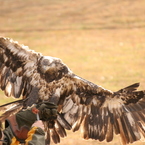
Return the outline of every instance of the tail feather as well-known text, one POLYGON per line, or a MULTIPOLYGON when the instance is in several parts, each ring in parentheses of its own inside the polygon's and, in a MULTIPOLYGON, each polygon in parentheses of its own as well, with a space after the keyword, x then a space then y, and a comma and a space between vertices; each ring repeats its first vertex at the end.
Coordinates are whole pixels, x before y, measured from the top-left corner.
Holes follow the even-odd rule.
POLYGON ((51 138, 50 137, 50 131, 48 130, 47 129, 45 142, 46 145, 50 145, 51 138))
POLYGON ((56 121, 55 125, 55 129, 60 136, 63 137, 67 136, 66 133, 65 129, 64 129, 58 121, 56 121))
POLYGON ((54 129, 56 128, 52 128, 51 130, 50 128, 50 135, 52 140, 55 144, 60 143, 60 138, 56 130, 54 129))

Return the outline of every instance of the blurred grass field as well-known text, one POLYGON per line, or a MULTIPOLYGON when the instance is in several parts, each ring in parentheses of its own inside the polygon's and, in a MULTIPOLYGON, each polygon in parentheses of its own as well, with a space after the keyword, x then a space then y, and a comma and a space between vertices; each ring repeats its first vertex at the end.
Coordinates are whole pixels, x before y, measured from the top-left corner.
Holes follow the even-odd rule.
MULTIPOLYGON (((28 0, 25 1, 21 0, 0 0, 0 35, 3 36, 12 38, 22 44, 28 45, 30 49, 40 52, 44 55, 48 55, 61 58, 69 67, 74 73, 86 79, 104 87, 104 88, 116 91, 122 88, 137 82, 141 83, 139 90, 145 89, 145 18, 144 14, 145 10, 145 1, 141 0, 125 0, 121 1, 113 0, 101 0, 103 1, 95 0, 74 1, 66 0, 34 0, 36 1, 28 0)), ((68 131, 68 138, 62 139, 60 145, 70 145, 74 144, 87 145, 94 145, 98 144, 107 145, 106 142, 101 143, 97 141, 85 141, 80 138, 80 132, 76 133, 69 132, 68 131)), ((13 99, 4 97, 3 92, 0 92, 1 104, 11 101, 13 99)), ((120 137, 115 137, 114 142, 109 143, 111 145, 120 145, 120 137)), ((139 142, 138 143, 134 143, 134 145, 142 145, 145 143, 139 142)))

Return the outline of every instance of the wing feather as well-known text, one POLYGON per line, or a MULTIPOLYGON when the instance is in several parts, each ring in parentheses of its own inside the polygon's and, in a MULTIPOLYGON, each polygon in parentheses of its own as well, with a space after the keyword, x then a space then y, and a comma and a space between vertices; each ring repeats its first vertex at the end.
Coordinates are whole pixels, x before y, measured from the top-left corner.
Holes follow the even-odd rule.
POLYGON ((79 106, 75 104, 73 104, 72 108, 66 113, 65 113, 64 117, 70 125, 73 125, 76 121, 78 117, 77 113, 78 115, 78 110, 79 106))
POLYGON ((45 143, 46 145, 50 145, 51 140, 50 135, 50 131, 48 129, 46 132, 46 136, 45 143))
MULTIPOLYGON (((90 100, 91 100, 88 104, 86 102, 87 94, 82 94, 84 93, 83 88, 81 91, 79 90, 76 95, 74 97, 74 93, 72 96, 73 100, 74 101, 70 100, 72 98, 70 96, 69 99, 71 106, 66 112, 64 111, 63 111, 65 115, 64 115, 66 120, 71 120, 67 122, 72 126, 74 123, 74 127, 76 125, 79 118, 77 119, 73 119, 76 118, 73 116, 78 116, 78 111, 76 108, 77 112, 72 106, 74 106, 72 104, 77 105, 78 101, 77 100, 77 104, 75 104, 76 99, 75 98, 77 96, 84 96, 86 97, 81 98, 80 101, 79 106, 82 104, 86 105, 87 104, 88 108, 85 112, 85 116, 81 122, 82 126, 82 128, 83 138, 88 139, 90 138, 101 141, 102 141, 106 139, 107 143, 113 140, 114 131, 116 135, 117 134, 120 134, 122 141, 123 144, 132 143, 136 141, 141 139, 141 132, 143 132, 143 128, 141 123, 138 123, 139 119, 145 121, 143 117, 142 118, 140 112, 138 119, 134 117, 134 113, 139 112, 139 111, 144 112, 145 108, 145 106, 143 106, 144 98, 144 91, 134 92, 130 92, 129 90, 129 94, 131 94, 134 96, 130 98, 133 99, 139 95, 142 97, 138 98, 138 102, 131 102, 127 97, 126 101, 123 97, 126 97, 127 94, 123 92, 123 93, 116 94, 116 92, 113 94, 112 99, 108 97, 107 98, 108 91, 104 100, 104 93, 106 90, 103 93, 102 89, 96 96, 93 91, 92 96, 90 100), (130 103, 126 104, 127 98, 130 102, 130 103), (73 117, 71 119, 71 112, 73 117), (81 92, 81 95, 79 95, 79 93, 78 92, 81 92)), ((64 107, 63 109, 65 110, 65 106, 66 104, 64 102, 64 107)), ((137 85, 131 85, 133 86, 131 87, 135 86, 137 85)), ((133 91, 136 89, 132 89, 133 91)))
POLYGON ((113 118, 112 113, 110 116, 109 114, 108 121, 107 129, 106 136, 106 141, 109 142, 113 140, 113 127, 112 116, 113 118))
POLYGON ((55 128, 56 132, 61 136, 59 137, 66 137, 67 135, 65 130, 57 120, 55 124, 55 128))
POLYGON ((22 98, 29 98, 25 104, 25 106, 28 106, 33 104, 37 102, 39 98, 38 91, 40 87, 39 85, 38 87, 38 80, 41 78, 36 76, 39 76, 39 73, 37 71, 37 65, 38 61, 41 57, 41 53, 37 53, 29 49, 23 45, 21 45, 14 41, 8 38, 5 38, 1 37, 0 40, 0 54, 1 58, 0 77, 0 87, 3 91, 4 90, 6 96, 11 96, 16 98, 20 98, 22 95, 22 98))
POLYGON ((122 143, 124 145, 129 143, 128 133, 127 135, 126 130, 124 122, 122 118, 123 117, 121 117, 117 119, 119 126, 121 139, 122 141, 122 143))
POLYGON ((50 134, 52 139, 55 144, 60 143, 60 138, 58 134, 55 129, 56 128, 52 128, 51 130, 50 128, 50 134))
POLYGON ((79 105, 79 108, 77 116, 78 115, 76 122, 73 124, 72 128, 73 132, 78 131, 80 127, 86 113, 85 109, 86 110, 85 108, 87 107, 83 105, 79 105))
POLYGON ((11 83, 10 83, 12 87, 11 92, 12 96, 15 96, 15 98, 19 98, 21 96, 24 86, 23 82, 22 81, 22 75, 20 78, 18 75, 13 83, 11 78, 11 83))
POLYGON ((108 124, 108 116, 101 116, 103 117, 102 122, 103 124, 100 136, 99 141, 101 141, 105 140, 106 134, 107 134, 108 124))

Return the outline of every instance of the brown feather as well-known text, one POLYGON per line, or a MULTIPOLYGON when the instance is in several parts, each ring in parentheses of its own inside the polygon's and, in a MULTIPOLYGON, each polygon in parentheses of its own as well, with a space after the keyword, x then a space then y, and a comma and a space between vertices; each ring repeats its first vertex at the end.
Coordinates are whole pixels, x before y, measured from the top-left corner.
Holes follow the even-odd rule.
POLYGON ((50 130, 50 134, 52 139, 55 144, 60 143, 60 138, 55 129, 55 128, 51 129, 50 130))
POLYGON ((122 119, 123 118, 117 118, 118 124, 119 124, 120 134, 122 142, 123 145, 127 145, 125 144, 129 143, 129 139, 127 134, 126 131, 125 125, 122 119))
POLYGON ((61 136, 59 137, 63 137, 67 136, 65 129, 64 129, 58 121, 57 120, 55 124, 55 128, 56 132, 61 136))
POLYGON ((111 117, 108 117, 108 123, 106 135, 106 141, 108 142, 112 141, 113 137, 113 125, 111 121, 111 117))
POLYGON ((49 128, 46 132, 45 145, 50 145, 51 140, 50 135, 50 131, 49 128))

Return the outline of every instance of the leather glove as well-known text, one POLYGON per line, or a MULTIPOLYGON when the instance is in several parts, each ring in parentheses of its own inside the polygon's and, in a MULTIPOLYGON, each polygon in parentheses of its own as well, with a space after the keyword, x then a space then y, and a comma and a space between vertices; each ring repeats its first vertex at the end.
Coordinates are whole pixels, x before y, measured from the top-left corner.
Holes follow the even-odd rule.
POLYGON ((36 108, 40 111, 38 112, 39 114, 40 120, 45 121, 51 121, 56 119, 57 117, 57 105, 54 104, 49 102, 44 102, 42 103, 37 105, 36 108))
POLYGON ((55 104, 47 102, 42 102, 38 104, 31 107, 31 108, 24 111, 21 111, 16 114, 16 119, 19 126, 20 127, 26 125, 29 127, 31 127, 32 124, 37 120, 39 120, 37 117, 37 114, 39 114, 40 120, 45 121, 49 121, 54 120, 57 118, 57 106, 55 104))

